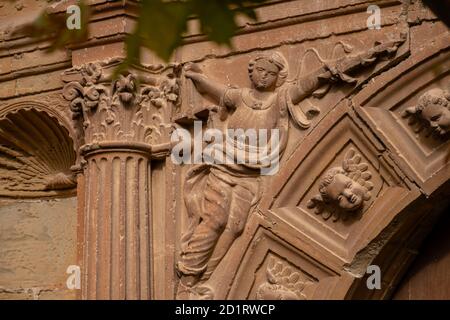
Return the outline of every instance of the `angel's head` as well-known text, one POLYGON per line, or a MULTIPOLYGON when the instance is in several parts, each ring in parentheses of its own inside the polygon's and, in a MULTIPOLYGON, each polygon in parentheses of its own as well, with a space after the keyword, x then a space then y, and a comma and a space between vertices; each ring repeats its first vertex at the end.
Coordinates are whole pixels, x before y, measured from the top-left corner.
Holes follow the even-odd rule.
POLYGON ((284 84, 288 75, 288 67, 287 63, 285 59, 280 53, 276 52, 271 53, 258 56, 249 62, 248 70, 250 79, 257 90, 265 91, 272 90, 284 84))
POLYGON ((406 109, 405 115, 415 114, 419 116, 428 123, 431 128, 439 135, 444 135, 450 132, 450 93, 441 89, 432 89, 423 94, 420 98, 417 106, 406 109))
POLYGON ((348 177, 345 172, 340 166, 329 170, 321 180, 319 186, 319 191, 323 201, 327 203, 332 202, 336 203, 341 208, 347 211, 353 211, 362 207, 365 198, 368 190, 357 182, 348 177))

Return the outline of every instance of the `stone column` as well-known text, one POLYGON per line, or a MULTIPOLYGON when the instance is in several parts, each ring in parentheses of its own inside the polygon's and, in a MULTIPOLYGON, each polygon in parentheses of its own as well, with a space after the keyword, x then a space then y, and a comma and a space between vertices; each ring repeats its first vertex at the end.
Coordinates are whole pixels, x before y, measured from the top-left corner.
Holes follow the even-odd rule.
POLYGON ((69 100, 74 120, 84 144, 80 149, 78 161, 84 178, 83 200, 79 202, 84 206, 79 223, 79 235, 82 239, 81 267, 82 271, 82 299, 151 299, 153 295, 152 245, 151 174, 151 158, 168 156, 170 150, 169 135, 171 126, 167 123, 170 110, 177 101, 177 82, 173 75, 154 74, 150 76, 140 71, 131 71, 119 76, 117 80, 112 81, 110 75, 115 65, 89 64, 79 69, 68 70, 65 74, 66 79, 81 78, 70 82, 64 87, 64 97, 69 100))
POLYGON ((86 181, 85 194, 85 231, 84 238, 87 246, 84 252, 84 276, 83 297, 90 299, 149 299, 151 295, 150 271, 151 243, 151 206, 149 197, 150 179, 150 171, 149 150, 128 144, 117 144, 86 152, 85 157, 87 164, 85 172, 86 181))

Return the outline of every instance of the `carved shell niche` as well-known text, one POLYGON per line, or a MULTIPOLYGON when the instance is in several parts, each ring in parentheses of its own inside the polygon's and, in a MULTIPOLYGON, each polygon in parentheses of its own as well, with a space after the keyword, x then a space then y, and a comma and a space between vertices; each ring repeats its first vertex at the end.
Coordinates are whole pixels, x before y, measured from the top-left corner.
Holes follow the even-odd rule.
POLYGON ((10 113, 0 119, 0 196, 23 197, 45 196, 57 195, 63 193, 72 192, 76 185, 75 178, 69 169, 75 164, 76 154, 73 147, 73 143, 66 129, 59 124, 57 120, 42 112, 32 109, 23 109, 16 112, 10 113))

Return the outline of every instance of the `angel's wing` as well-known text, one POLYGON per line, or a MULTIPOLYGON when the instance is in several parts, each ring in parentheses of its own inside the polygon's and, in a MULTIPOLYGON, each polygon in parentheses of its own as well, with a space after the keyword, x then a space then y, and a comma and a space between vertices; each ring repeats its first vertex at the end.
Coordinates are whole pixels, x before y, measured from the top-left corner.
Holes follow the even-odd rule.
POLYGON ((357 153, 353 148, 350 148, 346 154, 343 161, 342 166, 348 177, 357 182, 364 187, 369 191, 373 189, 373 185, 371 181, 372 175, 368 168, 369 168, 367 163, 361 162, 361 155, 357 153))

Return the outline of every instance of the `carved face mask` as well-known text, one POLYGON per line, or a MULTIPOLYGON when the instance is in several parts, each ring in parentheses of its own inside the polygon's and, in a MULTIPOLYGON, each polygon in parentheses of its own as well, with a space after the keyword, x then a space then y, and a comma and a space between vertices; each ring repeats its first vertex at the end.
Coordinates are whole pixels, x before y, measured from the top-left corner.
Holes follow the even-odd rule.
POLYGON ((345 175, 343 174, 336 174, 332 182, 326 187, 325 191, 327 195, 330 199, 334 201, 343 209, 347 211, 352 211, 358 209, 362 206, 363 202, 364 195, 366 191, 365 188, 345 175))
POLYGON ((426 108, 424 108, 421 114, 423 119, 427 120, 429 124, 434 130, 437 134, 444 135, 450 131, 450 111, 445 107, 439 104, 434 104, 429 104, 426 108))
POLYGON ((256 89, 261 90, 265 90, 274 87, 277 81, 279 72, 279 68, 274 64, 266 59, 260 59, 256 61, 254 68, 252 72, 251 79, 256 89))

